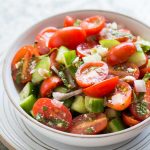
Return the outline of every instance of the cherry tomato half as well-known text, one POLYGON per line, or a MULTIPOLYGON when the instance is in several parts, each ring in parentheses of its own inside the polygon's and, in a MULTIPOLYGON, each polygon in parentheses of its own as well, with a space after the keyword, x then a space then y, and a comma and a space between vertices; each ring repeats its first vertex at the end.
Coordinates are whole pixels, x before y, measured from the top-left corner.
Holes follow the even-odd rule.
POLYGON ((137 120, 132 116, 128 115, 125 113, 123 113, 122 116, 123 121, 126 125, 130 127, 131 126, 133 126, 141 122, 137 120))
POLYGON ((136 49, 135 45, 133 43, 129 42, 124 42, 126 43, 122 43, 116 46, 111 48, 108 53, 107 56, 107 61, 110 65, 114 66, 112 65, 116 65, 124 62, 127 61, 130 56, 135 53, 136 49))
POLYGON ((83 89, 83 93, 86 95, 93 97, 99 97, 104 96, 108 94, 113 91, 117 84, 119 80, 120 79, 116 76, 117 77, 113 77, 102 81, 89 87, 83 89))
POLYGON ((55 32, 55 34, 52 34, 54 35, 50 38, 48 46, 50 48, 56 48, 62 46, 62 45, 68 47, 66 48, 75 49, 78 44, 79 46, 79 44, 84 42, 86 38, 86 34, 84 30, 80 27, 65 27, 55 32))
POLYGON ((37 47, 39 51, 39 52, 41 55, 46 54, 49 52, 48 44, 49 40, 53 34, 57 31, 57 28, 53 27, 48 27, 44 29, 36 36, 35 40, 37 43, 37 47))
POLYGON ((129 84, 125 82, 119 82, 119 84, 117 85, 115 90, 108 99, 109 99, 107 103, 107 106, 118 111, 121 111, 126 109, 131 103, 131 98, 132 90, 129 84))
POLYGON ((98 83, 105 79, 107 77, 108 73, 108 68, 107 64, 101 61, 102 62, 93 62, 85 63, 79 67, 75 75, 76 81, 80 87, 88 87, 96 83, 98 83))
POLYGON ((71 16, 66 16, 64 20, 64 27, 73 26, 75 21, 71 16))
POLYGON ((102 131, 107 127, 107 118, 105 114, 101 113, 91 113, 87 114, 84 114, 80 115, 73 119, 71 128, 69 130, 70 133, 78 134, 93 135, 102 131))
POLYGON ((94 17, 90 17, 83 20, 80 25, 86 32, 87 35, 91 35, 99 33, 103 28, 105 25, 105 18, 101 16, 92 16, 94 17))
POLYGON ((78 45, 76 49, 77 50, 76 53, 77 51, 77 56, 81 58, 91 54, 90 49, 96 46, 96 43, 92 42, 87 42, 89 43, 82 43, 78 45))
POLYGON ((145 76, 144 75, 147 73, 150 73, 150 67, 146 67, 141 69, 140 70, 140 76, 141 78, 145 76))
POLYGON ((122 77, 120 78, 127 76, 132 76, 136 78, 134 79, 138 79, 140 74, 139 68, 134 64, 132 63, 122 63, 124 64, 120 64, 112 67, 110 65, 109 69, 109 73, 117 76, 122 77))
POLYGON ((47 98, 41 98, 37 100, 34 105, 32 111, 35 118, 37 120, 46 125, 56 129, 58 130, 65 131, 69 128, 72 121, 72 116, 70 112, 67 107, 66 107, 58 101, 47 98))
POLYGON ((48 78, 43 81, 40 88, 40 93, 41 97, 45 97, 51 95, 52 90, 58 86, 61 82, 61 79, 56 76, 52 76, 48 78))

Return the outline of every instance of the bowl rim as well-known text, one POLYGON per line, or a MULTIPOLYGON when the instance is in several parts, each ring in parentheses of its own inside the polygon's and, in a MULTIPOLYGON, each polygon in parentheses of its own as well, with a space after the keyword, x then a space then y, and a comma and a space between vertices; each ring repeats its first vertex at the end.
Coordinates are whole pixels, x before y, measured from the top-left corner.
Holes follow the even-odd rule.
MULTIPOLYGON (((19 113, 19 115, 20 115, 26 119, 31 123, 32 123, 37 126, 45 130, 50 131, 55 133, 60 134, 64 136, 68 136, 78 138, 101 138, 113 136, 123 134, 132 131, 141 127, 142 125, 144 129, 147 125, 146 123, 149 121, 150 121, 150 117, 139 123, 138 124, 118 132, 104 134, 90 135, 86 135, 74 134, 57 130, 47 126, 39 122, 33 118, 21 109, 21 107, 17 107, 13 100, 14 99, 11 95, 7 89, 6 73, 5 69, 7 64, 7 59, 8 55, 11 50, 12 49, 9 49, 6 54, 3 62, 2 75, 3 82, 4 86, 4 88, 8 97, 10 101, 14 107, 19 113)), ((83 10, 78 10, 68 11, 61 13, 57 13, 59 14, 52 15, 46 18, 41 20, 29 27, 23 32, 19 35, 17 39, 15 40, 14 41, 9 47, 10 48, 17 42, 19 38, 23 36, 27 31, 36 26, 36 25, 53 17, 56 17, 60 15, 68 15, 69 13, 86 12, 86 11, 91 12, 98 12, 107 13, 111 13, 115 15, 118 15, 123 17, 128 18, 137 22, 148 29, 149 31, 150 29, 150 27, 142 22, 129 16, 117 12, 105 10, 93 9, 85 9, 83 10)))

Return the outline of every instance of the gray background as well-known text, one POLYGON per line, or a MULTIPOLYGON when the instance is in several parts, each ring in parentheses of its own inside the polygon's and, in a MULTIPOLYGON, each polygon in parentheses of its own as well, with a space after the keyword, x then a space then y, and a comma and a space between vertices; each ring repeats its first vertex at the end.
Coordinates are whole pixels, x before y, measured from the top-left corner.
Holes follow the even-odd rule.
MULTIPOLYGON (((150 26, 150 0, 0 0, 0 55, 3 55, 7 50, 9 46, 19 35, 21 33, 26 29, 35 23, 51 15, 53 15, 62 12, 79 9, 96 9, 109 10, 119 12, 125 14, 142 21, 150 26)), ((6 150, 1 143, 0 144, 0 150, 6 150)))

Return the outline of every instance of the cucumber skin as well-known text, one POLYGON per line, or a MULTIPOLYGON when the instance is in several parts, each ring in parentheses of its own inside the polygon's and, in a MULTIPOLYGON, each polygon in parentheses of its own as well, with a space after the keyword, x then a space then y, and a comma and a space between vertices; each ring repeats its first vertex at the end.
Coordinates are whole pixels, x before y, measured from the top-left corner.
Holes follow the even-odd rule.
POLYGON ((95 113, 99 113, 104 111, 104 99, 100 98, 95 98, 87 96, 85 96, 85 106, 88 111, 88 112, 95 113))
POLYGON ((99 43, 104 47, 109 49, 120 44, 120 42, 116 40, 110 39, 103 39, 105 40, 100 40, 99 43))
POLYGON ((29 96, 20 103, 20 105, 22 108, 22 110, 23 108, 25 112, 26 111, 29 115, 31 111, 33 106, 36 101, 36 97, 33 95, 31 95, 29 96))
POLYGON ((108 119, 110 119, 117 118, 121 116, 121 113, 120 112, 110 108, 107 108, 105 111, 105 113, 108 119))
POLYGON ((28 82, 24 87, 22 90, 19 95, 20 95, 20 99, 22 100, 29 96, 30 95, 34 93, 34 86, 32 82, 28 82))
POLYGON ((49 57, 45 57, 43 58, 39 61, 35 67, 35 71, 32 75, 32 83, 35 84, 39 84, 43 79, 44 81, 44 77, 40 76, 39 72, 38 74, 38 69, 42 68, 40 69, 46 69, 49 73, 48 72, 49 76, 51 76, 50 67, 50 58, 49 57))
POLYGON ((128 60, 128 62, 129 62, 133 63, 139 67, 145 64, 146 62, 146 57, 144 53, 145 52, 139 51, 135 52, 128 60))
POLYGON ((75 100, 74 101, 71 106, 71 109, 77 112, 82 113, 86 113, 87 111, 85 105, 85 100, 83 96, 76 96, 75 100))

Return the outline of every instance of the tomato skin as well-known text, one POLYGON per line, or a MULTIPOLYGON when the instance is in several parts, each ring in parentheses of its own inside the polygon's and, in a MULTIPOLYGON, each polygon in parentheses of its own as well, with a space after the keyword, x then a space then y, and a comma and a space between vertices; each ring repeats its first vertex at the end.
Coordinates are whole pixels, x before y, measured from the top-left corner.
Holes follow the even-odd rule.
POLYGON ((51 37, 58 29, 54 27, 46 27, 48 28, 44 28, 36 37, 35 40, 37 43, 37 47, 39 51, 39 52, 41 55, 46 54, 49 52, 48 44, 49 40, 51 37))
POLYGON ((138 79, 140 74, 139 68, 134 64, 132 63, 127 63, 129 62, 121 64, 120 64, 116 66, 112 66, 114 67, 110 66, 109 69, 109 73, 120 77, 122 78, 126 76, 132 76, 136 78, 134 79, 138 79), (136 70, 133 72, 129 72, 127 69, 130 68, 136 70))
POLYGON ((92 42, 85 42, 87 43, 82 43, 78 45, 76 49, 77 50, 76 53, 77 51, 77 56, 81 58, 91 54, 90 49, 94 47, 95 45, 96 47, 96 44, 92 42))
POLYGON ((33 114, 35 118, 36 118, 39 113, 42 117, 42 121, 41 119, 40 122, 46 125, 56 129, 58 130, 65 131, 70 127, 72 120, 72 116, 70 112, 67 107, 66 108, 63 104, 60 106, 56 106, 58 105, 54 104, 53 100, 48 98, 41 98, 37 100, 34 105, 32 109, 33 114), (54 125, 49 124, 49 120, 50 121, 53 119, 59 119, 65 121, 67 124, 67 126, 57 126, 57 124, 52 124, 54 125), (46 108, 46 109, 43 108, 47 107, 46 108))
POLYGON ((108 68, 107 64, 101 61, 102 62, 93 62, 85 63, 79 67, 75 75, 76 80, 77 84, 81 87, 88 87, 103 80, 107 77, 108 73, 108 68), (90 69, 93 67, 97 67, 97 71, 99 68, 100 72, 99 74, 99 72, 94 70, 90 71, 90 69))
POLYGON ((61 79, 56 76, 52 76, 48 78, 43 81, 40 88, 40 93, 41 97, 45 97, 51 94, 52 90, 58 86, 61 82, 61 79))
POLYGON ((105 18, 101 16, 94 16, 87 18, 82 21, 80 25, 86 32, 87 35, 92 35, 97 34, 102 30, 105 25, 105 18))
POLYGON ((133 43, 129 42, 126 42, 122 43, 116 46, 111 48, 108 52, 107 57, 107 62, 112 66, 122 63, 127 61, 130 56, 135 53, 136 49, 135 45, 133 43))
POLYGON ((57 48, 63 45, 64 46, 68 47, 66 48, 75 49, 76 47, 76 46, 85 41, 86 35, 85 31, 80 27, 65 27, 55 32, 55 34, 52 34, 54 35, 50 38, 48 46, 50 48, 57 48))
POLYGON ((66 16, 64 20, 64 27, 73 26, 75 21, 71 16, 66 16))
POLYGON ((117 77, 113 77, 109 79, 107 79, 103 81, 93 85, 89 87, 83 89, 83 93, 88 96, 95 97, 99 97, 104 96, 108 94, 113 91, 117 84, 118 84, 119 80, 120 79, 116 76, 117 77))
POLYGON ((108 122, 105 114, 101 113, 93 114, 95 113, 91 113, 87 114, 84 114, 80 115, 73 119, 71 128, 69 130, 70 133, 78 134, 93 135, 100 132, 106 128, 108 122), (92 131, 88 131, 89 127, 91 130, 92 131))
POLYGON ((123 121, 126 125, 130 127, 131 126, 133 126, 141 122, 137 120, 132 116, 130 116, 125 113, 123 113, 122 116, 123 121))
MULTIPOLYGON (((115 39, 118 40, 120 42, 126 42, 129 38, 125 36, 121 37, 115 39)), ((119 31, 124 33, 128 33, 131 34, 130 30, 126 29, 120 29, 119 31)))
POLYGON ((54 66, 58 69, 59 69, 60 65, 56 60, 57 52, 56 50, 54 51, 50 54, 50 57, 51 67, 54 66))
POLYGON ((140 76, 141 78, 145 76, 144 75, 147 73, 150 73, 150 67, 148 67, 140 69, 140 76))
POLYGON ((128 107, 130 106, 131 102, 131 98, 132 90, 129 84, 125 82, 119 82, 119 83, 116 88, 113 94, 111 95, 114 96, 117 94, 121 94, 122 95, 122 99, 123 103, 117 102, 119 103, 113 103, 113 99, 112 102, 110 101, 107 102, 107 106, 118 111, 120 111, 124 110, 128 107))

